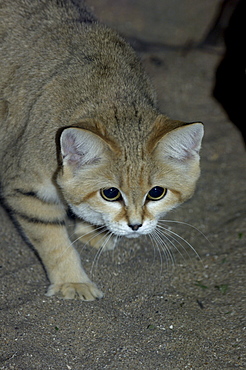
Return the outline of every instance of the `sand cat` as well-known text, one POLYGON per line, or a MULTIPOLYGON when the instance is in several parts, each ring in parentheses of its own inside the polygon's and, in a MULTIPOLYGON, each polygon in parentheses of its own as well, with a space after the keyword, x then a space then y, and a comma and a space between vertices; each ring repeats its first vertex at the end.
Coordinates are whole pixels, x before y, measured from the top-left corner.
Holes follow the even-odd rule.
POLYGON ((106 248, 113 249, 116 236, 131 238, 153 233, 160 218, 167 212, 192 196, 199 173, 199 151, 203 134, 203 127, 201 123, 188 124, 170 119, 158 112, 155 95, 138 59, 129 45, 113 31, 101 24, 88 12, 83 1, 61 0, 0 0, 0 38, 1 46, 0 69, 0 167, 1 193, 7 208, 25 236, 37 251, 45 267, 51 284, 48 289, 47 295, 61 294, 64 298, 73 298, 77 296, 83 300, 92 300, 103 297, 103 293, 89 279, 82 267, 79 255, 72 245, 67 232, 65 222, 68 209, 78 218, 77 230, 83 241, 99 248, 101 242, 107 235, 111 235, 106 248))

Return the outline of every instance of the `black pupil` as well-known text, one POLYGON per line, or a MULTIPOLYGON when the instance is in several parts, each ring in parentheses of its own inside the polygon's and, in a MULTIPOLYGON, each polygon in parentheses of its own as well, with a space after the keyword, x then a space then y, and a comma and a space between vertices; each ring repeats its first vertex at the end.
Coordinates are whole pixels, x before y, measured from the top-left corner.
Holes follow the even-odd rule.
POLYGON ((118 197, 119 193, 119 190, 117 188, 111 187, 113 188, 105 189, 104 188, 103 192, 106 198, 107 197, 109 199, 113 199, 117 197, 118 197))
POLYGON ((162 196, 164 192, 164 188, 157 186, 155 187, 153 187, 149 192, 149 196, 152 198, 158 198, 162 196))

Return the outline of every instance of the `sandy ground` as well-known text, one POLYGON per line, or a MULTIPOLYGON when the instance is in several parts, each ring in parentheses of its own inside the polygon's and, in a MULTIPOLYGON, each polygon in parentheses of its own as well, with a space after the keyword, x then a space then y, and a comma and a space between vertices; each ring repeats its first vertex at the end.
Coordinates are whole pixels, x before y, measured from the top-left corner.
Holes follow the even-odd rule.
POLYGON ((121 242, 115 251, 103 253, 98 259, 94 250, 78 245, 86 269, 105 293, 105 299, 89 303, 45 297, 45 293, 48 282, 41 264, 32 250, 22 240, 3 209, 0 208, 1 278, 1 357, 0 368, 24 370, 37 369, 72 369, 246 369, 245 348, 246 341, 245 302, 246 271, 245 266, 246 216, 246 162, 245 151, 240 134, 211 95, 215 70, 223 52, 223 46, 202 49, 188 47, 200 41, 206 33, 220 1, 210 0, 153 0, 149 1, 137 0, 89 0, 90 4, 99 18, 117 29, 132 41, 138 51, 158 93, 160 109, 173 118, 189 121, 204 121, 205 135, 201 158, 202 173, 196 193, 192 199, 180 208, 168 215, 168 220, 175 220, 193 225, 193 227, 179 223, 165 222, 170 229, 172 255, 167 252, 160 253, 147 239, 121 242))

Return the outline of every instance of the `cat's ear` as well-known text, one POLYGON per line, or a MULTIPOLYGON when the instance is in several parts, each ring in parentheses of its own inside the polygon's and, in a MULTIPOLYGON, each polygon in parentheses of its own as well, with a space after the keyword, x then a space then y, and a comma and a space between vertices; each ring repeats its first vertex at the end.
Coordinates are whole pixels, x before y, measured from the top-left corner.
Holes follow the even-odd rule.
POLYGON ((199 151, 201 147, 201 142, 203 137, 204 131, 202 123, 191 123, 178 127, 164 135, 158 142, 156 149, 159 155, 166 158, 173 159, 181 161, 185 161, 190 159, 199 158, 199 151))
POLYGON ((71 165, 75 167, 80 167, 86 165, 91 165, 97 163, 102 160, 107 145, 106 142, 97 135, 87 130, 82 129, 78 128, 66 128, 62 133, 60 139, 60 145, 63 164, 66 165, 66 164, 71 165))

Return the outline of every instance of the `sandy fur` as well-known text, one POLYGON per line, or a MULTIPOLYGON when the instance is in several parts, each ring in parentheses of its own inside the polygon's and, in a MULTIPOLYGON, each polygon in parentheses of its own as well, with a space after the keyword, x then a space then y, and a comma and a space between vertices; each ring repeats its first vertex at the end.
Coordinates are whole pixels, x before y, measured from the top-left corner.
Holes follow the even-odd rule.
POLYGON ((47 295, 60 294, 69 300, 77 296, 85 301, 103 297, 103 293, 91 282, 82 267, 79 256, 68 236, 65 221, 68 207, 82 221, 76 230, 82 241, 99 248, 108 235, 108 244, 104 249, 113 249, 117 236, 134 237, 152 233, 160 217, 192 196, 200 173, 199 158, 203 129, 201 123, 187 124, 167 118, 158 111, 154 91, 137 57, 129 45, 113 31, 98 23, 85 7, 83 2, 76 4, 67 0, 15 0, 1 1, 0 33, 1 37, 0 79, 0 118, 1 122, 0 137, 1 144, 0 159, 1 192, 6 206, 24 234, 38 252, 46 269, 51 284, 47 295), (101 189, 117 188, 122 196, 115 202, 105 200, 101 194, 101 189), (147 194, 155 186, 167 189, 166 195, 158 201, 150 201, 147 194))

